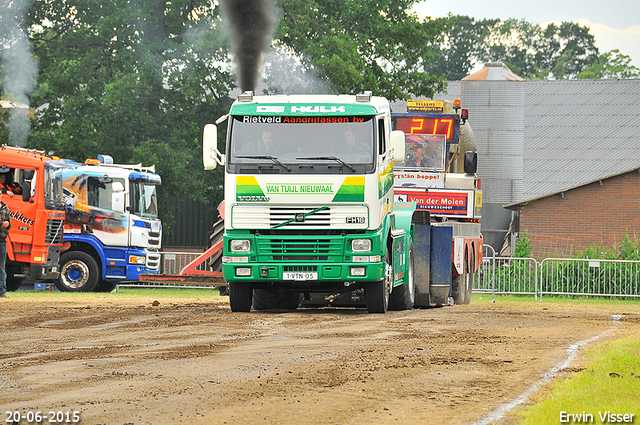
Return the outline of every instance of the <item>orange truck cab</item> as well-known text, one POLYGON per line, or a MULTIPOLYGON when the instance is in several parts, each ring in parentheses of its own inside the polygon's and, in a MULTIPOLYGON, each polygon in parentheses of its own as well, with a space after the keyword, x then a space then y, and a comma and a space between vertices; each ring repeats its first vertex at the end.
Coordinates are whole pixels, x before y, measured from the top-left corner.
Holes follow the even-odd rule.
POLYGON ((7 240, 7 290, 15 291, 27 280, 34 282, 55 282, 59 277, 58 263, 63 240, 65 215, 62 200, 62 181, 60 169, 52 165, 56 162, 40 151, 3 145, 0 149, 0 167, 3 171, 5 183, 10 188, 3 188, 2 202, 8 206, 11 211, 11 226, 7 240))

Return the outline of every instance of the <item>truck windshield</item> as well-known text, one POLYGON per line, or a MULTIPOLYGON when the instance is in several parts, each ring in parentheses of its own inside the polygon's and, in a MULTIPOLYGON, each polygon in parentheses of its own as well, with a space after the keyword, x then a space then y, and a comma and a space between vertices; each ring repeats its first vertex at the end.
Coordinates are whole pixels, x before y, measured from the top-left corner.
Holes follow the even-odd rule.
POLYGON ((395 168, 402 169, 415 169, 429 171, 445 171, 445 165, 446 156, 445 152, 446 146, 446 140, 444 135, 405 134, 405 159, 403 163, 395 165, 395 168))
POLYGON ((227 152, 228 172, 242 174, 246 173, 327 174, 340 174, 369 173, 375 170, 374 158, 376 146, 375 120, 373 116, 299 116, 265 117, 231 116, 227 152))
POLYGON ((63 210, 62 197, 63 192, 62 187, 62 169, 52 169, 47 167, 44 171, 45 173, 44 193, 45 197, 45 208, 52 210, 63 210))
POLYGON ((146 182, 134 181, 130 181, 131 192, 131 209, 132 213, 144 218, 158 218, 157 191, 157 185, 146 182))

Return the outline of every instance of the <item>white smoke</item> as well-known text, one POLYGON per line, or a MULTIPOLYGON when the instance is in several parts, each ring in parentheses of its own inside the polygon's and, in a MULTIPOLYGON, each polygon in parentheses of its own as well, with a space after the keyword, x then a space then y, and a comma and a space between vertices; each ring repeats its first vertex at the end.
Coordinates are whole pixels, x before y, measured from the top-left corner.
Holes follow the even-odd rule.
POLYGON ((26 23, 26 12, 32 0, 0 0, 0 61, 2 65, 2 83, 7 97, 11 100, 15 107, 11 108, 9 121, 10 133, 9 138, 10 144, 25 147, 30 130, 29 111, 29 100, 27 95, 36 87, 37 66, 32 54, 32 47, 25 31, 26 23))
POLYGON ((300 60, 294 54, 283 49, 271 49, 270 53, 264 58, 265 66, 265 73, 263 94, 301 94, 324 93, 335 93, 329 81, 320 79, 313 70, 305 67, 300 60))

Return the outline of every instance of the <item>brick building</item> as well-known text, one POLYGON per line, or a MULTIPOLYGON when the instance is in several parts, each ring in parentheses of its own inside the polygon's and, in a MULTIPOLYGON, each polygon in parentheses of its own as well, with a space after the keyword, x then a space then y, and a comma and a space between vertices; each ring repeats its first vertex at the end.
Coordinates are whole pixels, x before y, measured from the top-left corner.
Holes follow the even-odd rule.
POLYGON ((532 248, 532 257, 539 259, 550 257, 567 257, 590 248, 601 248, 608 249, 624 240, 626 235, 640 240, 640 166, 635 169, 522 203, 510 205, 509 208, 519 211, 519 225, 520 233, 526 231, 532 248))

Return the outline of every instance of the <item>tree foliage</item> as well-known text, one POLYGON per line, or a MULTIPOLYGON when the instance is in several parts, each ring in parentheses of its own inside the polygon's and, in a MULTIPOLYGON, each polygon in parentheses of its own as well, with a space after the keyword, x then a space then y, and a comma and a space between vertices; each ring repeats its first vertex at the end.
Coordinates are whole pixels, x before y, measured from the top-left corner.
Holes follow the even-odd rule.
POLYGON ((204 173, 201 161, 201 149, 199 139, 203 125, 222 115, 229 105, 228 94, 233 85, 233 77, 226 63, 227 53, 217 18, 217 11, 209 1, 182 0, 164 1, 138 0, 74 0, 61 2, 49 0, 34 2, 29 14, 33 46, 39 65, 38 89, 31 95, 31 104, 38 106, 30 146, 54 152, 59 156, 80 161, 100 153, 109 154, 119 163, 155 164, 158 172, 163 178, 162 198, 166 201, 183 193, 202 199, 206 187, 220 185, 222 179, 219 173, 204 173))
POLYGON ((282 19, 274 38, 275 44, 283 50, 294 52, 304 69, 314 75, 326 86, 339 93, 352 93, 370 90, 391 100, 404 99, 411 93, 415 95, 430 96, 445 88, 443 80, 426 73, 422 64, 431 57, 430 47, 441 35, 445 23, 439 20, 421 23, 416 16, 406 12, 417 0, 376 0, 364 2, 353 0, 281 0, 282 19))
POLYGON ((458 79, 466 76, 476 62, 503 62, 514 72, 524 78, 531 79, 551 78, 556 79, 575 78, 581 71, 595 62, 598 56, 598 51, 594 37, 587 28, 575 23, 565 22, 559 25, 551 24, 544 28, 539 25, 523 20, 509 19, 505 21, 495 20, 476 21, 465 16, 450 16, 443 42, 433 46, 435 60, 429 70, 448 79, 458 79))
POLYGON ((441 76, 449 80, 459 80, 470 74, 483 50, 484 44, 491 30, 500 20, 490 19, 478 21, 467 16, 458 16, 460 15, 437 19, 444 28, 443 38, 431 45, 432 58, 424 62, 425 71, 434 75, 441 76))
POLYGON ((631 57, 622 54, 616 49, 600 55, 594 63, 587 67, 577 75, 577 79, 596 79, 617 78, 621 79, 636 78, 640 77, 640 70, 631 64, 631 57))

